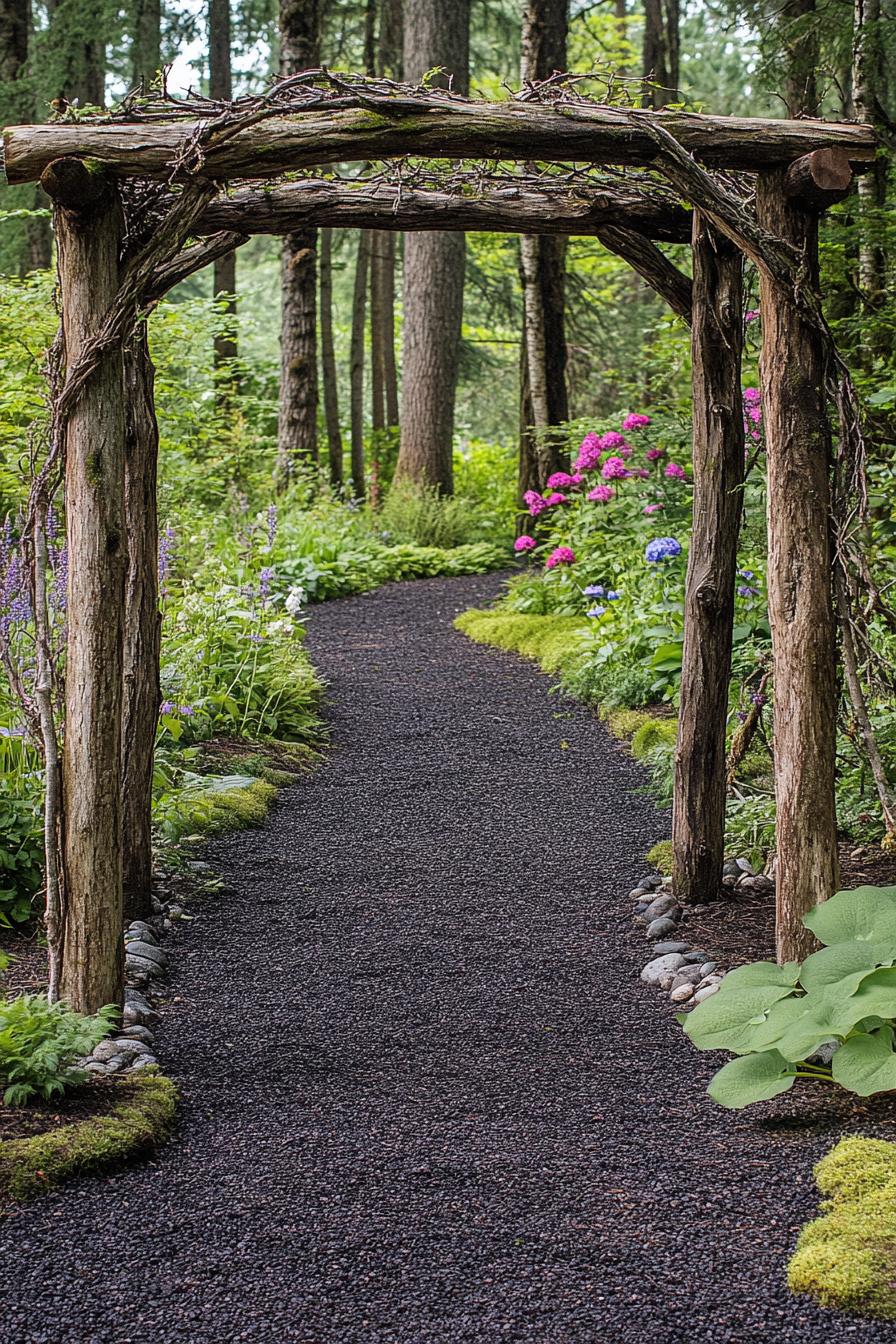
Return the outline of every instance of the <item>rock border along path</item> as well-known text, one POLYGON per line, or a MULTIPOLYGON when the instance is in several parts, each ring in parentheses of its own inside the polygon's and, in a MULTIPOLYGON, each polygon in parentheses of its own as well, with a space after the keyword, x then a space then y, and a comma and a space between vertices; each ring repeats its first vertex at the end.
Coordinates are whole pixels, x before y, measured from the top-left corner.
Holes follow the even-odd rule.
POLYGON ((664 1002, 639 979, 644 942, 632 929, 627 891, 646 871, 642 855, 662 829, 634 766, 590 712, 548 695, 549 681, 524 661, 472 645, 450 627, 456 612, 494 596, 500 581, 493 577, 401 584, 313 610, 308 647, 331 686, 334 748, 319 772, 282 796, 266 828, 219 841, 211 855, 233 890, 207 900, 172 952, 176 996, 165 1012, 164 1053, 183 1092, 179 1135, 148 1165, 65 1189, 0 1224, 0 1340, 5 1344, 265 1342, 423 1344, 532 1340, 544 1344, 683 1344, 895 1339, 893 1327, 833 1317, 787 1295, 782 1274, 797 1228, 816 1207, 810 1167, 834 1137, 830 1129, 764 1128, 761 1116, 722 1113, 703 1094, 715 1061, 692 1051, 664 1002))

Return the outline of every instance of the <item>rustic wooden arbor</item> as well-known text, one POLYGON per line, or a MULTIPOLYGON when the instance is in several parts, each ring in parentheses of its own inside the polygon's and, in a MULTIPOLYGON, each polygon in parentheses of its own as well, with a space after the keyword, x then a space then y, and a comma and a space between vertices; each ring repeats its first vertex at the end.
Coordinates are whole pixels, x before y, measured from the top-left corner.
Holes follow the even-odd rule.
POLYGON ((91 1011, 122 994, 121 934, 124 893, 133 909, 148 894, 150 781, 158 683, 155 475, 156 444, 151 371, 142 317, 170 286, 255 233, 282 233, 306 223, 399 229, 436 228, 592 233, 632 263, 692 325, 694 381, 694 525, 687 582, 684 660, 674 816, 675 880, 682 897, 694 901, 716 891, 723 855, 727 694, 744 453, 741 381, 743 255, 760 268, 763 318, 763 397, 769 470, 769 594, 774 654, 780 956, 800 953, 798 915, 832 893, 836 879, 834 765, 836 640, 832 607, 825 337, 816 306, 817 213, 847 191, 853 168, 873 159, 876 140, 870 127, 812 121, 771 121, 629 111, 578 101, 489 105, 405 88, 384 93, 345 83, 313 98, 300 76, 256 102, 178 116, 176 107, 128 119, 14 127, 3 132, 7 181, 40 181, 55 202, 66 376, 56 401, 50 466, 64 458, 70 574, 59 917, 62 948, 60 990, 76 1007, 91 1011), (307 166, 411 154, 443 158, 635 165, 659 171, 694 213, 626 184, 548 195, 529 185, 452 193, 301 182, 261 183, 307 166), (757 174, 755 212, 708 174, 704 165, 757 174), (676 269, 651 240, 692 241, 693 281, 676 269), (125 179, 143 179, 144 195, 121 208, 125 179))

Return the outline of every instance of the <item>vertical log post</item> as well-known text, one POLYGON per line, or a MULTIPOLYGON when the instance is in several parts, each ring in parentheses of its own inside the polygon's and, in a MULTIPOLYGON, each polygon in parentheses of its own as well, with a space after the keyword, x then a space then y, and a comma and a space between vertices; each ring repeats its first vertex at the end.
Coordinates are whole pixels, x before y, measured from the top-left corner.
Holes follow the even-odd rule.
POLYGON ((745 450, 741 380, 743 333, 742 286, 743 259, 739 251, 696 211, 693 230, 693 523, 685 596, 685 627, 673 812, 673 881, 676 894, 686 904, 717 899, 722 876, 727 785, 725 753, 737 554, 741 518, 745 450))
MULTIPOLYGON (((64 870, 67 911, 59 994, 79 1011, 94 1012, 104 1004, 121 1001, 123 988, 122 817, 121 746, 123 643, 126 556, 124 521, 125 405, 122 352, 114 348, 102 356, 70 412, 65 429, 66 466, 65 493, 69 573, 63 778, 65 806, 64 870)), ((68 375, 98 330, 118 288, 122 216, 116 190, 95 162, 65 159, 50 165, 41 182, 55 201, 63 332, 68 375)))
POLYGON ((158 583, 158 526, 156 489, 158 450, 158 429, 154 406, 154 368, 150 356, 146 323, 139 324, 125 352, 125 383, 127 398, 127 435, 124 486, 124 502, 128 560, 125 599, 122 740, 124 913, 127 919, 146 918, 150 912, 152 869, 151 811, 154 752, 160 695, 159 680, 161 629, 158 583))
MULTIPOLYGON (((777 814, 777 947, 779 962, 803 958, 815 943, 800 921, 804 914, 835 891, 838 873, 835 797, 836 647, 832 597, 832 557, 829 518, 831 446, 825 399, 825 357, 821 334, 799 315, 790 292, 762 274, 760 286, 762 321, 762 395, 768 466, 768 591, 773 650, 775 779, 777 814)), ((757 217, 763 228, 793 245, 803 255, 804 284, 818 285, 818 219, 815 210, 799 199, 787 198, 785 169, 760 172, 757 185, 757 217)))

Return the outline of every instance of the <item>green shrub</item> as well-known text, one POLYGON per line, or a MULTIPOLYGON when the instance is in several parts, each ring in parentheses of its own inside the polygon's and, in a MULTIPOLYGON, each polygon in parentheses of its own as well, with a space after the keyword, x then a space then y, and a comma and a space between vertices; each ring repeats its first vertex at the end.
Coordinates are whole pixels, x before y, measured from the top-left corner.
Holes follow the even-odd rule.
POLYGON ((621 740, 631 740, 635 734, 641 727, 653 722, 653 717, 643 710, 627 709, 604 709, 601 715, 613 735, 621 740))
POLYGON ((273 782, 248 775, 210 776, 184 771, 154 809, 154 822, 165 839, 175 841, 187 835, 213 834, 228 830, 261 825, 277 793, 277 785, 273 782))
POLYGON ((40 798, 38 791, 29 789, 24 795, 16 792, 22 785, 17 777, 0 774, 0 926, 7 927, 28 921, 33 912, 33 900, 42 883, 44 851, 40 798))
POLYGON ((810 1294, 821 1306, 896 1320, 896 1144, 853 1136, 840 1141, 815 1169, 816 1182, 825 1199, 821 1216, 803 1228, 788 1270, 788 1284, 793 1292, 810 1294))
POLYGON ((391 543, 410 544, 447 550, 461 545, 486 540, 493 530, 490 519, 481 516, 475 502, 458 496, 444 496, 435 488, 402 482, 392 486, 377 517, 383 540, 391 543))
POLYGON ((677 741, 678 724, 676 720, 652 718, 640 725, 632 737, 631 742, 632 753, 638 760, 646 760, 656 748, 675 748, 677 741))
POLYGON ((729 972, 715 994, 682 1019, 687 1034, 700 1050, 728 1050, 736 1056, 715 1075, 708 1088, 710 1096, 725 1107, 739 1108, 773 1097, 791 1088, 797 1078, 833 1083, 862 1097, 896 1088, 896 888, 862 887, 840 892, 805 915, 802 921, 824 946, 801 963, 756 962, 729 972), (822 1045, 836 1047, 829 1065, 820 1063, 816 1057, 822 1045))
POLYGON ((673 868, 673 848, 671 840, 663 840, 657 842, 648 852, 645 857, 647 863, 654 867, 664 876, 670 876, 673 868))
POLYGON ((75 1012, 61 1002, 50 1004, 45 995, 24 994, 0 1004, 0 1078, 6 1085, 3 1098, 6 1105, 19 1105, 36 1095, 48 1099, 85 1080, 85 1071, 76 1067, 75 1061, 88 1054, 110 1031, 118 1012, 116 1007, 110 1005, 91 1018, 75 1012))

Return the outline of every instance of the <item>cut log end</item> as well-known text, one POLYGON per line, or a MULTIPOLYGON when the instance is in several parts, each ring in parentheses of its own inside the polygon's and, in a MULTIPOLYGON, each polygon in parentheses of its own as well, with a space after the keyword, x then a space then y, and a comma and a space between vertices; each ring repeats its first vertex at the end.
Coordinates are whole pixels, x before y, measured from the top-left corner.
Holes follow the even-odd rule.
POLYGON ((828 147, 813 151, 792 163, 785 174, 784 191, 789 198, 811 209, 823 210, 844 199, 850 192, 853 180, 853 170, 848 156, 841 148, 828 147))
POLYGON ((106 199, 111 189, 111 179, 104 165, 96 159, 84 159, 71 156, 56 159, 49 164, 40 176, 40 183, 43 189, 57 205, 68 210, 82 212, 93 208, 106 199))

